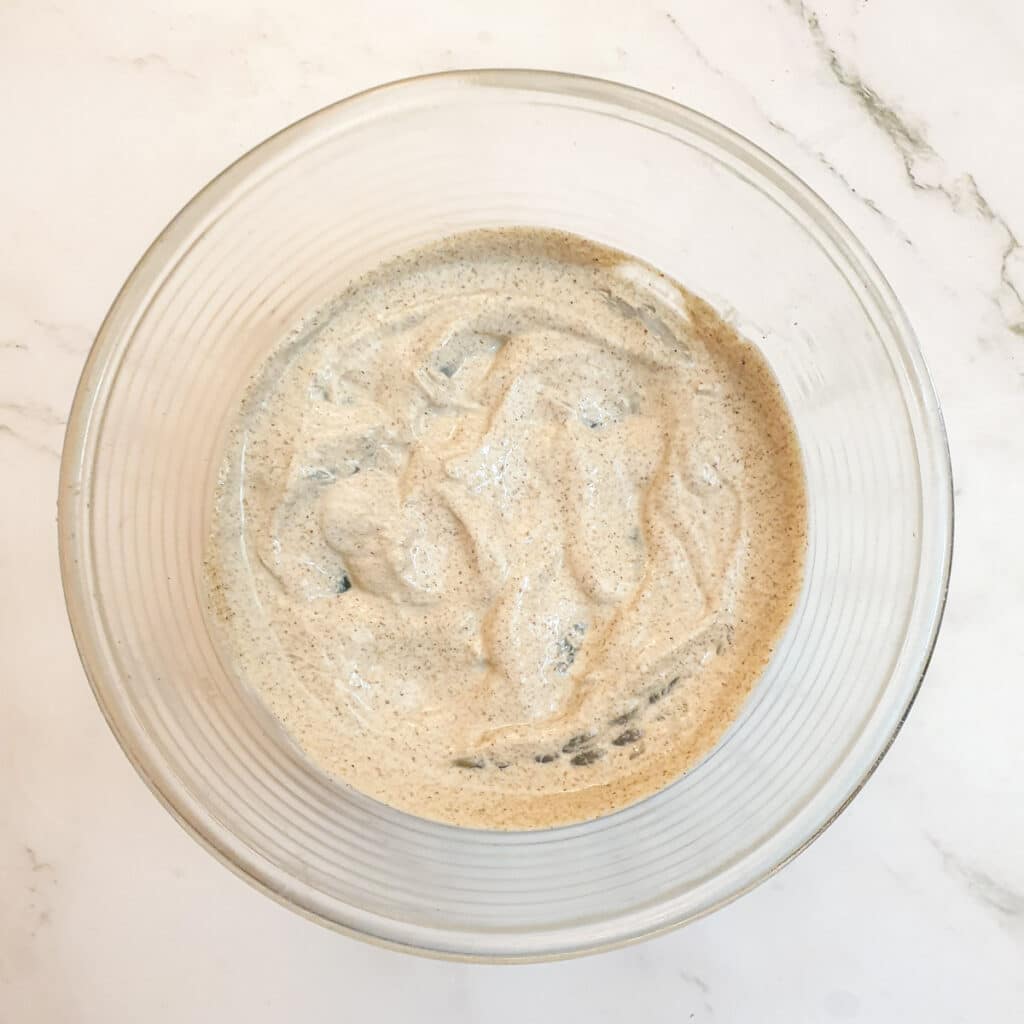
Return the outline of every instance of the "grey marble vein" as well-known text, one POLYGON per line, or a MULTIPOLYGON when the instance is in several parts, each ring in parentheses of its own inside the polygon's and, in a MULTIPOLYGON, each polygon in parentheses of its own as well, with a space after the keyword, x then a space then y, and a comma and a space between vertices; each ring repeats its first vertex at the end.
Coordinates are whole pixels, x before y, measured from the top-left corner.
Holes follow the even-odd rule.
POLYGON ((53 426, 64 427, 67 419, 42 403, 32 403, 0 402, 0 413, 12 413, 25 419, 32 420, 46 426, 53 426))
POLYGON ((43 332, 47 339, 64 351, 79 355, 88 347, 92 337, 92 333, 88 328, 78 324, 52 321, 36 318, 32 322, 43 332))
POLYGON ((7 435, 23 445, 33 450, 39 451, 58 459, 60 458, 60 453, 58 449, 52 446, 34 439, 17 430, 13 427, 6 423, 0 422, 0 435, 7 435))
POLYGON ((1024 918, 1024 893, 998 881, 985 871, 969 863, 936 838, 929 835, 928 840, 941 858, 943 870, 964 885, 969 895, 978 902, 998 912, 1002 917, 1010 919, 1024 918))
MULTIPOLYGON (((711 999, 711 988, 709 984, 696 974, 679 968, 677 972, 681 980, 699 992, 706 1019, 713 1017, 715 1012, 711 999)), ((696 1014, 690 1013, 690 1019, 696 1019, 696 1014)))
POLYGON ((24 851, 28 859, 30 872, 28 881, 25 887, 29 897, 28 906, 35 918, 30 927, 30 939, 41 929, 52 922, 52 909, 51 904, 52 892, 58 885, 56 870, 52 864, 39 858, 33 846, 25 845, 24 851))
POLYGON ((40 860, 34 848, 25 844, 24 849, 29 861, 31 873, 35 873, 43 871, 53 871, 53 866, 48 862, 40 860))
POLYGON ((725 77, 724 72, 710 61, 693 38, 682 26, 677 18, 670 11, 664 11, 665 17, 672 27, 677 35, 681 37, 697 59, 705 68, 720 78, 725 77))
POLYGON ((1004 315, 1000 304, 996 303, 1008 329, 1017 334, 1024 335, 1024 296, 1010 276, 1010 260, 1022 248, 1016 234, 1004 217, 998 214, 981 191, 973 174, 967 171, 951 183, 926 181, 921 178, 918 161, 933 160, 946 165, 940 155, 929 142, 923 129, 916 126, 866 82, 838 53, 830 43, 815 12, 800 0, 784 0, 787 6, 798 14, 805 23, 813 43, 824 59, 833 77, 857 102, 871 120, 890 141, 900 156, 909 185, 917 191, 936 193, 947 201, 955 213, 969 213, 994 226, 1004 237, 999 273, 1001 287, 1017 305, 1017 318, 1012 320, 1004 315))
POLYGON ((706 995, 710 992, 710 986, 701 978, 697 975, 681 969, 678 972, 681 979, 694 986, 702 993, 706 995))
POLYGON ((774 119, 761 105, 758 99, 710 59, 692 36, 671 12, 665 11, 665 17, 678 37, 682 40, 698 63, 717 78, 723 80, 735 91, 739 92, 748 104, 773 130, 789 137, 799 144, 799 142, 787 128, 774 119))
POLYGON ((809 144, 776 118, 769 114, 754 95, 744 88, 710 60, 690 34, 684 29, 676 17, 666 10, 665 16, 675 32, 684 42, 699 63, 718 78, 725 81, 744 96, 747 103, 774 131, 788 139, 813 158, 823 167, 859 202, 884 222, 908 247, 914 244, 893 218, 884 212, 875 200, 857 189, 841 171, 819 150, 809 144))
POLYGON ((804 146, 805 150, 815 157, 821 165, 833 175, 852 195, 857 200, 886 224, 892 232, 907 246, 913 248, 913 241, 900 226, 896 220, 890 216, 868 195, 859 190, 835 164, 822 152, 812 147, 804 146))

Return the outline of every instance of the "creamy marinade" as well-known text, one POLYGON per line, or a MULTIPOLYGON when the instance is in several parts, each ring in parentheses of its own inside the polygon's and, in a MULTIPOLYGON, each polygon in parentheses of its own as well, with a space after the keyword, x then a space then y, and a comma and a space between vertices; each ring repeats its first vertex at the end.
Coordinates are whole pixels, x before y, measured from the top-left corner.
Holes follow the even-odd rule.
POLYGON ((250 386, 231 436, 221 474, 206 564, 213 612, 232 662, 315 765, 376 798, 406 811, 468 827, 535 828, 592 818, 649 795, 684 772, 719 740, 765 666, 799 594, 806 537, 806 501, 799 449, 788 410, 764 358, 696 297, 645 263, 576 236, 519 228, 465 233, 408 253, 365 275, 286 339, 250 386))

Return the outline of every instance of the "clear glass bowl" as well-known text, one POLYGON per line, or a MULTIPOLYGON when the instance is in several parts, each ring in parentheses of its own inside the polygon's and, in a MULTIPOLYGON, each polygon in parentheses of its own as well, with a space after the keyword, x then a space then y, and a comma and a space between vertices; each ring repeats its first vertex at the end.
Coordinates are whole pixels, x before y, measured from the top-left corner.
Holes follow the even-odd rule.
POLYGON ((763 880, 818 836, 866 781, 906 716, 932 650, 946 591, 952 536, 951 476, 941 416, 910 327, 884 278, 845 226, 803 183, 750 143, 704 116, 652 95, 598 80, 530 71, 477 71, 443 74, 386 85, 324 109, 262 143, 207 186, 160 235, 130 276, 99 332, 74 401, 61 470, 59 525, 62 569, 70 617, 86 671, 111 728, 143 778, 182 824, 228 865, 274 898, 324 923, 398 948, 469 959, 535 959, 565 956, 634 940, 702 916, 763 880), (403 249, 461 229, 508 224, 541 225, 578 233, 648 260, 724 310, 764 351, 782 384, 802 441, 809 491, 810 537, 805 587, 792 623, 744 712, 710 756, 675 784, 635 806, 588 824, 530 833, 497 833, 451 828, 391 810, 322 775, 305 761, 219 653, 204 604, 201 558, 226 430, 251 373, 297 321, 366 269, 403 249))

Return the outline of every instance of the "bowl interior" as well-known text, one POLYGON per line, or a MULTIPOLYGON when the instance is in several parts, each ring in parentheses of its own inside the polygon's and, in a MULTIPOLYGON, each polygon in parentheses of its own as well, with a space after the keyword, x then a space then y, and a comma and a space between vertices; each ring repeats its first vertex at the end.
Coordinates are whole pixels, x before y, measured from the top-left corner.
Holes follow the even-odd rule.
POLYGON ((949 567, 951 506, 948 458, 938 409, 908 325, 878 270, 840 222, 808 189, 759 150, 715 123, 668 101, 608 83, 541 72, 458 72, 386 86, 327 108, 270 139, 219 177, 177 217, 138 264, 102 327, 76 396, 62 468, 60 534, 68 608, 86 669, 115 733, 142 775, 180 820, 231 866, 284 902, 335 926, 387 943, 443 955, 490 958, 559 956, 615 944, 698 917, 767 876, 821 831, 863 782, 894 736, 917 689, 937 630, 949 567), (272 348, 299 320, 367 268, 406 248, 458 230, 513 223, 566 229, 642 257, 713 303, 765 352, 789 402, 805 456, 811 539, 802 599, 784 638, 743 713, 711 755, 678 782, 646 801, 596 822, 537 833, 507 834, 454 829, 395 812, 329 780, 307 764, 221 656, 204 608, 201 560, 226 432, 248 380, 272 348))

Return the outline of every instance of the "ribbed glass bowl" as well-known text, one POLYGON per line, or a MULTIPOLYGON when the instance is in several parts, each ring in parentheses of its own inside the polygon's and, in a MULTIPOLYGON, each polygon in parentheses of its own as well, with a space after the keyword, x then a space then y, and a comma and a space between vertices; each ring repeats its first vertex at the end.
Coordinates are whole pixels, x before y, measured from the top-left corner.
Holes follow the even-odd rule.
POLYGON ((756 147, 714 121, 662 98, 603 81, 530 70, 445 73, 383 86, 321 110, 263 143, 215 179, 167 227, 134 269, 98 334, 76 395, 63 455, 59 503, 61 564, 71 622, 89 679, 113 731, 141 775, 179 821, 225 863, 281 902, 329 925, 387 944, 434 955, 505 960, 559 957, 619 944, 693 920, 764 880, 822 832, 864 783, 903 722, 926 667, 941 616, 951 553, 952 507, 949 459, 940 414, 910 327, 880 272, 846 227, 804 184, 756 147), (657 796, 592 823, 532 833, 483 832, 442 826, 390 809, 322 775, 304 759, 223 658, 205 607, 201 560, 226 433, 247 382, 270 350, 296 323, 365 270, 404 249, 462 229, 517 223, 569 230, 643 258, 715 304, 766 353, 789 402, 803 449, 809 493, 809 548, 803 597, 781 644, 741 716, 709 757, 657 796))

